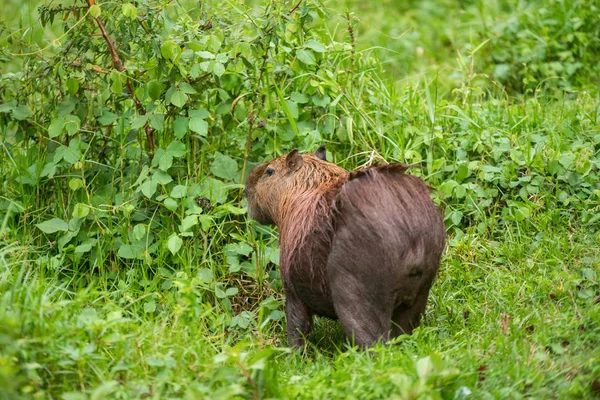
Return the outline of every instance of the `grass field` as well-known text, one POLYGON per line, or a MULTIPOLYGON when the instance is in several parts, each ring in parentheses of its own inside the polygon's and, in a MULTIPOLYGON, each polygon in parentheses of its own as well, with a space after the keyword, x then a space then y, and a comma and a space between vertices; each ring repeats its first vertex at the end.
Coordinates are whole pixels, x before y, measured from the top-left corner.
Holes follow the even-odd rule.
POLYGON ((597 398, 600 394, 600 25, 599 1, 361 1, 219 2, 117 1, 90 8, 86 2, 62 2, 73 9, 41 8, 42 28, 36 1, 8 1, 0 21, 0 299, 0 399, 260 399, 265 398, 348 399, 446 399, 597 398), (295 148, 310 152, 326 142, 331 160, 351 170, 379 159, 421 164, 417 173, 437 189, 432 195, 443 210, 450 240, 421 326, 412 334, 366 351, 351 347, 336 322, 318 318, 305 351, 287 349, 283 290, 278 271, 277 231, 248 220, 240 185, 251 166, 295 148), (120 72, 97 22, 102 20, 125 65, 120 72))

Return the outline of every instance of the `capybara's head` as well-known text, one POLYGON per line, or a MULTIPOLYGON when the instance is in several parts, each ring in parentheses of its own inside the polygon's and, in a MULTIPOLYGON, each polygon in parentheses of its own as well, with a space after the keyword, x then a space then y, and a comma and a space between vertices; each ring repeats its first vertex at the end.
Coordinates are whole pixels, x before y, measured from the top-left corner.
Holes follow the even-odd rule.
POLYGON ((292 208, 297 207, 303 202, 310 202, 320 196, 333 186, 337 185, 347 178, 348 172, 342 168, 326 161, 326 149, 322 145, 315 153, 301 154, 296 150, 268 162, 259 165, 250 172, 246 180, 245 191, 248 202, 248 212, 250 217, 263 224, 280 224, 285 216, 292 208))

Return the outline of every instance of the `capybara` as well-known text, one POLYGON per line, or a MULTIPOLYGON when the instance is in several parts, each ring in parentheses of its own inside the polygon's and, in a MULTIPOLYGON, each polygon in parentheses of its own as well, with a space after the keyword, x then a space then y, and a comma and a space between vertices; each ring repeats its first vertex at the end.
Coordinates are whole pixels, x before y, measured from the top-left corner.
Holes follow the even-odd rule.
POLYGON ((302 346, 311 328, 313 314, 340 320, 345 334, 358 345, 365 346, 400 335, 412 333, 425 309, 429 291, 439 266, 446 239, 445 227, 439 210, 430 198, 429 187, 420 178, 404 173, 410 167, 400 163, 366 168, 351 172, 326 161, 326 149, 322 146, 315 153, 301 154, 296 150, 254 168, 248 176, 245 188, 250 217, 263 224, 276 224, 279 230, 280 254, 280 268, 286 296, 287 335, 290 346, 302 346))

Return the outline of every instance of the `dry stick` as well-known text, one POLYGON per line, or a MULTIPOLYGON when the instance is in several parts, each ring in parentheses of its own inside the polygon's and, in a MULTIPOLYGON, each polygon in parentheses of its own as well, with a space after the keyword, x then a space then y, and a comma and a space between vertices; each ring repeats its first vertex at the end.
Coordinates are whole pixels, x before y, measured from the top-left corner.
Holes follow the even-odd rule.
MULTIPOLYGON (((112 40, 107 33, 105 26, 99 17, 93 17, 97 23, 102 33, 102 35, 108 46, 110 51, 113 63, 118 71, 122 73, 125 72, 125 68, 115 48, 112 40)), ((128 75, 126 83, 137 110, 140 114, 145 115, 146 111, 134 92, 132 83, 128 75)), ((154 150, 154 130, 150 127, 147 121, 144 126, 148 149, 151 155, 154 150)), ((95 0, 88 0, 88 5, 91 6, 95 5, 95 0)))

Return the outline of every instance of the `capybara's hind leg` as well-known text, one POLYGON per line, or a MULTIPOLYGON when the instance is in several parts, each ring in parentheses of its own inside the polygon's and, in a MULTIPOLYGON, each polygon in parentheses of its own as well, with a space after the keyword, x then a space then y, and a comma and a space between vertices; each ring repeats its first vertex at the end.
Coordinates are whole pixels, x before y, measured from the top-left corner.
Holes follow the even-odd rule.
POLYGON ((411 305, 402 304, 396 307, 393 312, 392 318, 391 339, 402 334, 406 334, 411 335, 414 329, 420 324, 420 320, 425 310, 429 293, 429 289, 421 291, 417 297, 411 305))
POLYGON ((390 329, 391 310, 385 310, 381 309, 381 303, 377 302, 370 302, 368 298, 363 297, 364 293, 360 290, 354 290, 348 286, 338 287, 332 284, 332 295, 337 317, 341 324, 345 334, 353 344, 360 346, 367 347, 381 340, 385 342, 388 338, 390 329))

